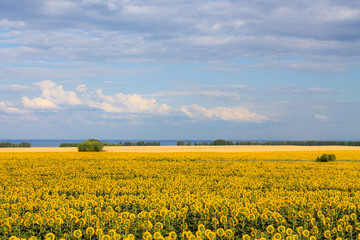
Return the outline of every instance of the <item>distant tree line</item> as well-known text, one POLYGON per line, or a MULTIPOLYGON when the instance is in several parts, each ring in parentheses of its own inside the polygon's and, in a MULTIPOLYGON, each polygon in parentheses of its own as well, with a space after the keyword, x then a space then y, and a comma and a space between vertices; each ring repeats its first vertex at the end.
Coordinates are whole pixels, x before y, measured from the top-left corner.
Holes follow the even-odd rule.
POLYGON ((16 144, 8 142, 0 142, 0 148, 7 148, 22 147, 31 147, 31 143, 27 142, 21 142, 20 144, 16 144))
MULTIPOLYGON (((86 141, 94 142, 98 142, 102 144, 102 146, 159 146, 161 145, 160 142, 156 141, 144 142, 146 141, 130 142, 128 141, 123 143, 121 142, 117 143, 101 142, 98 140, 94 139, 90 139, 86 141)), ((61 142, 60 147, 78 147, 78 144, 80 143, 62 143, 61 142)))
POLYGON ((60 147, 77 147, 78 143, 62 143, 61 142, 60 147))
MULTIPOLYGON (((221 139, 217 139, 217 140, 210 142, 194 142, 193 146, 197 146, 226 145, 286 145, 307 146, 328 146, 332 145, 347 146, 360 146, 360 141, 266 141, 262 142, 258 141, 237 141, 235 142, 221 139)), ((185 146, 183 145, 191 146, 192 144, 191 142, 179 141, 177 141, 177 145, 180 146, 185 146)))
MULTIPOLYGON (((194 142, 193 146, 200 146, 217 145, 234 145, 233 141, 230 141, 221 139, 217 139, 217 140, 210 142, 194 142)), ((185 143, 185 141, 177 141, 177 145, 180 146, 191 146, 192 144, 192 142, 188 141, 185 143)))
POLYGON ((347 146, 360 146, 360 141, 315 141, 311 140, 313 141, 267 141, 263 142, 249 141, 240 141, 236 142, 236 145, 287 145, 306 146, 328 146, 332 145, 347 146))

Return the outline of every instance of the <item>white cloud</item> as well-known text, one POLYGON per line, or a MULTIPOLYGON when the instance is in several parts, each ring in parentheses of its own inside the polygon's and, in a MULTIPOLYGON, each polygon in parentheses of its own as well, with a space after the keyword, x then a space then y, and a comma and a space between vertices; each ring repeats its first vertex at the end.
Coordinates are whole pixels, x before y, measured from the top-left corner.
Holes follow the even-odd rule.
POLYGON ((31 92, 35 90, 35 88, 33 87, 22 85, 16 84, 12 84, 10 85, 0 85, 0 91, 3 92, 8 92, 12 93, 17 92, 31 92))
POLYGON ((4 29, 9 29, 20 28, 24 28, 26 25, 27 24, 23 21, 14 21, 6 19, 1 19, 0 22, 0 30, 1 28, 4 29))
POLYGON ((49 80, 45 80, 41 82, 34 83, 34 85, 39 87, 39 88, 42 92, 41 97, 46 100, 48 100, 56 104, 73 105, 77 105, 81 104, 81 102, 74 91, 65 91, 62 86, 63 85, 57 85, 56 83, 49 80))
POLYGON ((310 88, 309 91, 317 93, 327 93, 331 91, 329 89, 321 88, 310 88))
POLYGON ((194 105, 182 106, 180 107, 180 111, 184 113, 187 116, 195 120, 205 120, 203 119, 212 120, 237 121, 242 122, 253 122, 260 123, 269 119, 265 116, 255 113, 251 112, 247 109, 238 107, 234 108, 220 107, 208 108, 202 107, 196 104, 192 104, 194 105))
POLYGON ((22 99, 21 101, 24 106, 28 108, 37 109, 56 109, 57 107, 57 105, 51 101, 50 100, 39 97, 31 99, 30 99, 26 97, 22 97, 22 99))
POLYGON ((290 103, 290 101, 284 100, 282 101, 277 101, 273 103, 275 104, 286 104, 290 103))
POLYGON ((237 99, 240 97, 239 94, 230 92, 213 90, 201 90, 199 91, 165 91, 159 92, 152 94, 149 95, 152 96, 162 96, 160 97, 167 96, 199 96, 213 98, 226 98, 237 99))
POLYGON ((86 92, 87 90, 87 88, 85 84, 81 84, 77 86, 76 89, 77 92, 86 92))
POLYGON ((146 114, 155 115, 159 114, 161 115, 169 113, 170 109, 168 105, 164 104, 160 104, 153 98, 144 98, 139 95, 135 94, 124 94, 120 93, 113 95, 104 95, 102 89, 98 89, 96 92, 96 99, 94 100, 91 99, 87 101, 88 106, 101 109, 107 112, 114 113, 129 113, 146 114))
POLYGON ((0 111, 2 111, 6 113, 13 114, 22 114, 27 112, 23 110, 15 107, 11 106, 13 104, 6 102, 0 102, 0 111))
POLYGON ((328 119, 328 117, 323 115, 317 114, 314 115, 316 119, 318 119, 322 121, 327 121, 328 119))

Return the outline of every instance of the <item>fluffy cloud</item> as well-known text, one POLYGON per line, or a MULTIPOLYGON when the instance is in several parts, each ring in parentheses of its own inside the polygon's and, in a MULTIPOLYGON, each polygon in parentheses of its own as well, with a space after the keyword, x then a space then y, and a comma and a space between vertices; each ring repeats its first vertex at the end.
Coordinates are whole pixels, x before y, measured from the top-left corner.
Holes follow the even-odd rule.
POLYGON ((119 93, 112 96, 110 95, 104 95, 102 90, 98 89, 96 92, 96 99, 91 99, 86 101, 89 107, 98 108, 110 113, 129 113, 148 114, 155 115, 159 114, 161 115, 166 114, 170 111, 170 107, 165 104, 160 104, 153 98, 144 98, 139 95, 135 94, 125 94, 119 93))
MULTIPOLYGON (((49 80, 38 82, 32 84, 41 91, 40 96, 32 98, 25 96, 22 97, 21 102, 25 108, 36 110, 56 110, 58 111, 80 105, 91 111, 95 109, 101 110, 109 114, 104 118, 115 119, 135 119, 140 117, 153 116, 158 116, 169 117, 173 115, 182 115, 196 121, 201 120, 218 120, 227 121, 250 122, 260 123, 269 119, 267 117, 250 111, 248 109, 239 107, 235 108, 220 107, 208 108, 202 107, 196 104, 175 108, 163 103, 158 103, 156 98, 146 97, 136 94, 127 94, 119 93, 112 95, 105 95, 102 89, 98 89, 94 92, 89 92, 85 84, 78 85, 76 88, 77 93, 73 91, 63 89, 63 86, 49 80)), ((236 98, 239 96, 224 92, 218 92, 210 90, 200 93, 200 95, 215 97, 229 97, 236 98)), ((167 92, 152 94, 158 96, 180 95, 184 96, 194 94, 194 92, 167 92)), ((1 108, 4 111, 20 112, 22 110, 14 108, 12 109, 2 103, 1 108)), ((224 86, 226 87, 238 89, 240 86, 224 86)))
POLYGON ((57 107, 57 105, 53 102, 47 99, 46 99, 39 97, 31 99, 30 99, 26 97, 22 97, 21 103, 27 108, 36 109, 56 109, 57 107))
POLYGON ((71 91, 65 91, 61 85, 57 85, 56 83, 49 80, 46 80, 32 84, 37 87, 41 92, 41 96, 36 98, 30 99, 24 96, 21 101, 24 106, 28 108, 37 109, 54 109, 58 108, 58 104, 65 105, 80 105, 81 103, 75 92, 71 91))
POLYGON ((23 110, 13 106, 11 106, 12 104, 8 102, 0 102, 0 111, 2 111, 9 114, 22 114, 27 112, 23 110))
POLYGON ((318 119, 322 121, 327 121, 328 119, 328 117, 323 115, 317 114, 314 115, 316 119, 318 119))
POLYGON ((196 104, 186 106, 181 106, 180 111, 184 113, 184 114, 192 119, 197 120, 218 120, 231 121, 248 122, 252 122, 261 123, 269 119, 265 116, 255 113, 251 112, 247 109, 238 107, 236 108, 216 107, 212 108, 208 108, 202 107, 196 104))
POLYGON ((62 107, 69 107, 79 105, 85 106, 92 108, 100 109, 108 113, 119 114, 134 114, 157 115, 163 115, 169 113, 171 108, 165 104, 160 104, 153 98, 145 98, 135 94, 124 94, 120 93, 113 95, 105 95, 101 89, 97 89, 95 93, 88 92, 85 84, 78 85, 76 88, 77 93, 73 91, 64 90, 62 85, 58 85, 54 82, 46 79, 45 81, 37 82, 32 85, 36 86, 41 92, 41 96, 30 99, 28 97, 24 96, 21 101, 24 107, 34 109, 59 109, 62 107))
POLYGON ((81 102, 74 91, 65 91, 62 86, 63 85, 57 85, 56 83, 49 80, 45 80, 45 81, 35 83, 34 85, 39 87, 39 88, 42 92, 41 96, 42 98, 50 101, 56 104, 73 105, 77 105, 81 104, 81 102))

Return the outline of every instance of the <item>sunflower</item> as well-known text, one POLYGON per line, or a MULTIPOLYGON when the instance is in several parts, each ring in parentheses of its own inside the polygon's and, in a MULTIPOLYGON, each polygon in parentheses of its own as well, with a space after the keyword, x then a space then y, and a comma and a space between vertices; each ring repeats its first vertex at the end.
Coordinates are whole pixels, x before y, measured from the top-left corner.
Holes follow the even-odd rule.
POLYGON ((169 216, 171 219, 175 219, 176 217, 176 213, 174 212, 170 212, 169 216))
POLYGON ((93 227, 90 227, 86 228, 86 229, 85 233, 90 236, 94 235, 95 233, 95 229, 93 227))
POLYGON ((225 232, 226 231, 222 228, 220 228, 216 230, 216 232, 217 236, 221 237, 224 236, 225 232))
POLYGON ((55 240, 56 238, 56 236, 52 233, 47 233, 45 236, 45 240, 55 240))
POLYGON ((274 234, 272 239, 274 240, 278 240, 281 239, 281 234, 280 233, 276 233, 274 234))
POLYGON ((346 229, 346 232, 351 233, 352 233, 353 229, 352 225, 347 225, 345 229, 346 229))
POLYGON ((176 239, 177 237, 177 236, 176 232, 172 231, 168 233, 170 234, 169 235, 170 239, 176 239))
POLYGON ((161 222, 157 222, 157 224, 156 222, 154 226, 155 230, 159 231, 163 229, 163 224, 161 222))
POLYGON ((222 224, 227 223, 227 217, 225 216, 221 216, 220 219, 220 221, 222 224))
POLYGON ((151 221, 146 221, 147 223, 145 225, 148 230, 149 228, 149 230, 153 228, 153 225, 151 221))
POLYGON ((309 237, 310 233, 308 230, 304 230, 303 229, 302 234, 304 237, 309 237))
POLYGON ((108 235, 102 235, 101 238, 101 240, 111 240, 111 237, 108 235))
POLYGON ((199 224, 201 225, 198 225, 198 229, 200 232, 204 232, 206 228, 205 227, 203 224, 199 224))
POLYGON ((160 232, 156 232, 153 234, 154 238, 155 239, 159 239, 163 236, 162 235, 160 232))
POLYGON ((135 240, 135 236, 132 234, 130 234, 126 237, 130 240, 135 240))
POLYGON ((314 226, 311 230, 311 233, 316 235, 317 233, 318 235, 319 231, 318 227, 314 226))
POLYGON ((120 240, 121 239, 121 235, 117 233, 113 236, 113 239, 116 240, 120 240))
POLYGON ((278 227, 277 230, 279 233, 285 233, 286 229, 286 227, 282 225, 278 227))
POLYGON ((96 236, 101 237, 103 234, 103 230, 98 228, 98 230, 97 228, 95 232, 96 236))
POLYGON ((116 234, 116 230, 115 229, 110 229, 108 232, 108 234, 112 239, 115 234, 116 234))
POLYGON ((266 229, 267 233, 272 234, 275 230, 273 225, 269 225, 266 229))
POLYGON ((219 221, 217 218, 213 218, 212 220, 212 224, 215 225, 219 225, 220 222, 219 221))
POLYGON ((233 231, 231 229, 227 229, 225 232, 225 237, 228 238, 232 238, 234 235, 233 231))
POLYGON ((73 231, 73 236, 78 239, 80 239, 82 235, 82 231, 80 229, 76 229, 78 230, 73 231))
POLYGON ((243 235, 242 239, 245 240, 251 240, 251 238, 248 234, 244 234, 246 235, 243 235))
POLYGON ((325 230, 324 233, 324 237, 327 239, 331 238, 331 234, 330 230, 325 230))
POLYGON ((250 221, 254 221, 256 218, 257 217, 253 214, 249 214, 248 217, 248 218, 250 221))
POLYGON ((299 226, 299 228, 298 226, 296 230, 299 235, 301 235, 304 229, 303 226, 299 226))

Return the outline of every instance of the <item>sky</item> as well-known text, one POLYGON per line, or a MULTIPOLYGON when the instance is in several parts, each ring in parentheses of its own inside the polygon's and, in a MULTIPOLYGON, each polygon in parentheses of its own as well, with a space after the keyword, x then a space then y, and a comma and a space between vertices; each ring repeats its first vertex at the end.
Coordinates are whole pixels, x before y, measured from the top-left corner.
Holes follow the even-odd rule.
POLYGON ((200 140, 205 139, 258 140, 360 140, 360 1, 346 0, 295 0, 291 1, 279 0, 228 1, 150 0, 145 1, 119 0, 0 0, 0 139, 82 139, 86 138, 151 140, 170 139, 200 140))

